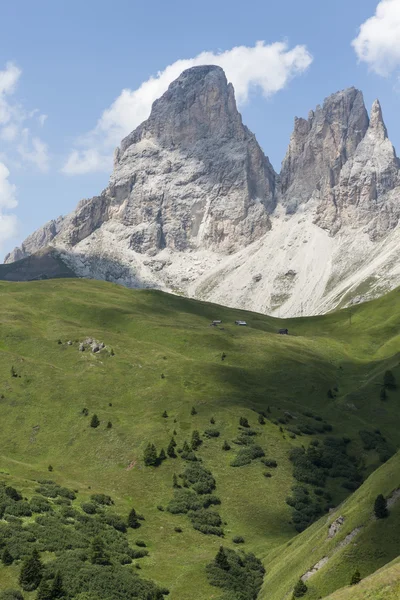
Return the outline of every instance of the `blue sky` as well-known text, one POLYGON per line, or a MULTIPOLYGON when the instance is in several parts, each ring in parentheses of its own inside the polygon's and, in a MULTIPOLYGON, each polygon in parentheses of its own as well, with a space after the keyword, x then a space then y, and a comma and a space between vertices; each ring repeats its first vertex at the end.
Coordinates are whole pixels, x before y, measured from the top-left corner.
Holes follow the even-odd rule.
POLYGON ((391 140, 400 149, 399 86, 400 46, 400 0, 338 0, 329 3, 318 0, 247 1, 205 0, 194 5, 182 0, 143 2, 129 0, 35 0, 14 0, 2 4, 0 26, 0 250, 3 255, 43 223, 73 209, 80 199, 98 194, 107 185, 111 152, 121 136, 143 118, 153 97, 185 63, 174 64, 179 60, 193 59, 206 51, 216 56, 237 86, 243 120, 256 135, 277 171, 288 144, 295 116, 304 116, 330 93, 352 85, 363 90, 368 110, 376 97, 380 98, 391 140), (174 65, 135 95, 135 90, 169 65, 174 65), (256 41, 263 41, 264 45, 256 49, 256 41), (358 46, 350 44, 358 35, 358 46), (131 90, 121 97, 122 89, 131 90))

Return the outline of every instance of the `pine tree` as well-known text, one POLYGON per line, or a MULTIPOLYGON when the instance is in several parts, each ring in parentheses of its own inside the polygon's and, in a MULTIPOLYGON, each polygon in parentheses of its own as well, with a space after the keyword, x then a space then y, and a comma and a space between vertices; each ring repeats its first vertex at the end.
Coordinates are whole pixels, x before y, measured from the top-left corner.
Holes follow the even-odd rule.
POLYGON ((174 439, 175 438, 172 438, 167 448, 167 455, 171 458, 176 458, 175 447, 176 447, 176 443, 174 439))
POLYGON ((222 449, 225 451, 229 451, 231 448, 228 442, 225 440, 223 444, 222 449))
POLYGON ((168 414, 166 410, 165 409, 162 415, 163 418, 168 418, 168 414))
POLYGON ((197 412, 194 406, 193 406, 191 410, 191 414, 192 416, 197 414, 197 412))
POLYGON ((97 428, 100 424, 100 422, 96 414, 95 413, 92 417, 90 424, 91 427, 93 428, 97 428))
POLYGON ((223 546, 220 546, 219 550, 215 558, 215 564, 220 568, 226 571, 227 571, 231 568, 230 567, 225 550, 224 550, 223 546))
POLYGON ((146 448, 144 452, 144 464, 147 466, 156 466, 158 461, 157 452, 155 445, 151 443, 149 443, 146 448))
POLYGON ((53 598, 52 593, 52 589, 49 581, 43 578, 39 586, 37 595, 36 596, 36 600, 52 600, 53 598))
POLYGON ((261 414, 259 414, 258 419, 258 423, 261 425, 265 424, 265 419, 263 415, 261 414))
POLYGON ((211 424, 215 424, 215 422, 216 422, 214 417, 211 417, 210 422, 211 424))
POLYGON ((384 375, 384 387, 388 389, 396 389, 396 381, 392 371, 388 370, 387 370, 384 375))
POLYGON ((183 445, 182 454, 186 454, 190 452, 190 449, 187 441, 185 440, 183 445))
POLYGON ((159 455, 158 460, 159 463, 163 462, 163 461, 167 459, 166 454, 163 448, 162 448, 159 455))
POLYGON ((1 559, 3 564, 3 565, 7 566, 11 565, 14 561, 14 559, 6 546, 3 551, 1 559))
POLYGON ((270 414, 271 412, 270 406, 268 406, 267 409, 267 413, 270 414))
POLYGON ((65 591, 63 587, 63 584, 62 577, 60 573, 61 572, 57 572, 53 581, 51 588, 51 596, 52 600, 54 599, 63 598, 65 595, 65 591))
POLYGON ((354 585, 358 584, 361 580, 361 576, 359 571, 357 569, 353 574, 350 581, 350 585, 354 585))
POLYGON ((249 427, 249 423, 247 418, 241 416, 239 422, 240 426, 245 427, 249 427))
POLYGON ((380 519, 387 518, 389 514, 389 512, 387 506, 387 502, 385 498, 382 494, 381 494, 377 496, 377 497, 374 504, 374 513, 376 517, 376 518, 380 519))
POLYGON ((380 400, 382 401, 386 401, 387 399, 387 393, 385 387, 382 387, 380 394, 380 400))
POLYGON ((178 479, 176 474, 174 472, 173 479, 173 488, 178 488, 180 487, 178 483, 178 479))
POLYGON ((42 578, 43 569, 43 565, 40 559, 38 551, 34 549, 31 556, 24 561, 22 565, 19 578, 19 582, 22 588, 26 591, 32 591, 36 589, 39 585, 42 578))
POLYGON ((299 598, 305 595, 308 589, 307 586, 302 579, 299 579, 299 580, 296 584, 293 591, 293 598, 299 598))
POLYGON ((140 526, 141 525, 136 512, 134 508, 132 508, 128 516, 128 527, 135 529, 139 528, 140 526))
POLYGON ((193 450, 195 450, 201 445, 202 441, 200 437, 199 431, 195 430, 194 430, 192 434, 191 442, 191 446, 193 450))
POLYGON ((90 560, 92 564, 99 565, 109 565, 110 561, 109 557, 105 549, 105 545, 103 541, 100 537, 95 537, 92 541, 90 551, 90 560))

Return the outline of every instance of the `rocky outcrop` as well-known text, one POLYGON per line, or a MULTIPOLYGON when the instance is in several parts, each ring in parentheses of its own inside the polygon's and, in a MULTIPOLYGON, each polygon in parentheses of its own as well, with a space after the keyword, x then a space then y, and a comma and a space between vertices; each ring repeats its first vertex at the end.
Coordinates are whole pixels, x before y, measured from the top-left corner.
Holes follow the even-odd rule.
POLYGON ((315 112, 311 111, 308 120, 296 118, 294 130, 286 157, 283 162, 281 176, 282 203, 289 214, 297 211, 303 204, 310 203, 314 210, 314 222, 334 235, 343 227, 350 226, 354 229, 365 229, 373 240, 381 238, 397 225, 400 213, 398 200, 400 183, 399 164, 394 148, 388 138, 379 101, 373 104, 370 119, 367 113, 361 92, 352 87, 326 99, 322 107, 318 106, 315 112), (390 192, 396 188, 395 198, 390 192))
POLYGON ((379 102, 375 101, 369 117, 360 91, 352 88, 333 94, 305 118, 296 118, 288 150, 278 177, 252 134, 243 124, 235 103, 234 90, 220 67, 204 66, 186 70, 154 104, 149 118, 122 141, 115 153, 114 169, 108 186, 99 196, 81 201, 74 212, 49 223, 32 235, 5 260, 8 264, 52 244, 70 270, 80 276, 109 280, 133 287, 155 287, 225 304, 282 316, 320 313, 342 305, 376 296, 400 284, 398 261, 400 202, 400 166, 385 127, 379 102))
POLYGON ((55 241, 59 246, 70 249, 89 237, 110 220, 117 243, 123 244, 127 251, 153 255, 165 248, 180 251, 201 247, 210 248, 216 251, 232 251, 248 245, 263 235, 270 227, 269 214, 275 209, 275 172, 252 134, 243 124, 235 102, 233 86, 227 82, 223 69, 215 66, 203 66, 186 70, 154 104, 149 118, 122 142, 115 154, 114 170, 108 187, 100 196, 80 202, 75 212, 65 218, 49 224, 34 234, 19 248, 6 258, 7 263, 55 241))
POLYGON ((368 116, 364 103, 362 93, 354 88, 350 88, 334 94, 325 100, 323 106, 317 106, 316 110, 309 113, 308 121, 299 117, 295 119, 294 129, 286 156, 282 164, 281 179, 282 202, 288 213, 295 212, 299 205, 307 202, 315 195, 323 198, 333 188, 338 184, 342 167, 353 154, 368 129, 368 116))

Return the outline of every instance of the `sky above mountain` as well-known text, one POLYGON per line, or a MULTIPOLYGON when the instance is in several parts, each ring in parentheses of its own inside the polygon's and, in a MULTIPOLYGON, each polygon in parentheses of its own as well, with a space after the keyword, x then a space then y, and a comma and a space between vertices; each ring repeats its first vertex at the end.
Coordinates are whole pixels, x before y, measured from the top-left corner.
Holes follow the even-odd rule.
POLYGON ((398 118, 400 95, 400 0, 338 0, 331 4, 318 0, 289 0, 279 3, 249 0, 244 5, 234 0, 205 0, 195 7, 186 1, 139 3, 128 0, 94 0, 59 2, 51 0, 14 0, 1 7, 0 44, 0 251, 3 255, 43 223, 73 209, 80 199, 98 194, 106 185, 112 166, 112 154, 119 141, 149 115, 151 104, 185 68, 201 64, 219 64, 235 87, 237 101, 245 123, 254 133, 277 171, 287 148, 295 116, 305 116, 329 94, 351 85, 363 90, 368 111, 375 97, 380 98, 391 141, 400 148, 400 122, 398 118))

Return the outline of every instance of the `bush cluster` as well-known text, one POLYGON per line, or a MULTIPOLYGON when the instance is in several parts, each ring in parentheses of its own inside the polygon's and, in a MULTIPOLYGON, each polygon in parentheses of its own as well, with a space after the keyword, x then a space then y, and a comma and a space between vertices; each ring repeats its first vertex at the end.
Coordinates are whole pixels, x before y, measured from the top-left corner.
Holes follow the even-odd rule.
MULTIPOLYGON (((37 512, 36 516, 28 521, 11 516, 0 526, 0 546, 2 550, 2 561, 5 566, 11 564, 16 560, 21 560, 19 582, 24 591, 37 590, 37 598, 41 600, 64 597, 77 597, 89 593, 98 600, 113 598, 129 600, 133 597, 160 600, 168 591, 159 588, 152 582, 141 579, 133 570, 127 570, 122 567, 149 554, 146 549, 130 547, 126 533, 126 520, 108 509, 114 503, 108 495, 93 495, 90 502, 81 504, 92 506, 88 514, 75 509, 70 504, 70 498, 75 498, 75 493, 52 482, 40 482, 41 495, 33 497, 29 503, 23 500, 20 494, 0 486, 0 502, 8 502, 16 504, 28 504, 32 512, 37 512), (54 557, 44 564, 39 555, 43 552, 53 553, 54 557), (94 506, 95 514, 90 513, 94 506)), ((19 592, 3 592, 2 597, 9 600, 23 597, 19 592)))
POLYGON ((379 429, 372 431, 364 430, 358 431, 363 444, 364 450, 376 450, 379 456, 380 461, 384 463, 393 455, 395 451, 391 444, 387 442, 386 438, 382 436, 382 435, 379 429))
MULTIPOLYGON (((173 514, 187 514, 194 528, 206 534, 219 535, 223 535, 223 531, 221 527, 222 521, 218 513, 206 510, 211 506, 220 505, 220 499, 213 492, 216 487, 216 483, 212 473, 208 470, 199 462, 194 462, 186 467, 184 471, 180 476, 184 488, 174 485, 174 496, 167 506, 167 511, 173 514)), ((178 481, 176 477, 174 481, 178 481)))
POLYGON ((214 560, 206 566, 206 570, 209 583, 214 586, 222 589, 227 593, 223 597, 230 600, 256 600, 259 592, 262 586, 265 570, 260 560, 256 558, 254 554, 246 554, 242 552, 238 552, 221 546, 214 560))
POLYGON ((261 457, 265 456, 265 452, 260 446, 253 444, 248 446, 240 449, 237 454, 231 463, 230 463, 232 467, 238 467, 246 465, 251 463, 251 461, 261 457))
POLYGON ((285 500, 287 504, 292 507, 292 521, 295 527, 296 531, 300 532, 304 530, 324 513, 326 507, 322 503, 322 497, 313 498, 308 489, 299 485, 297 485, 292 487, 292 495, 285 500))

